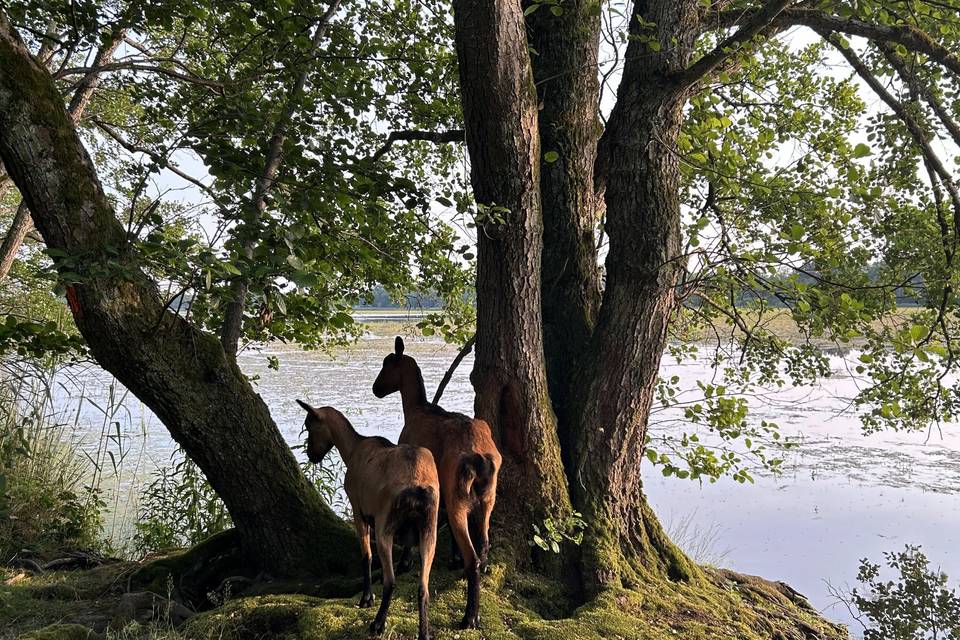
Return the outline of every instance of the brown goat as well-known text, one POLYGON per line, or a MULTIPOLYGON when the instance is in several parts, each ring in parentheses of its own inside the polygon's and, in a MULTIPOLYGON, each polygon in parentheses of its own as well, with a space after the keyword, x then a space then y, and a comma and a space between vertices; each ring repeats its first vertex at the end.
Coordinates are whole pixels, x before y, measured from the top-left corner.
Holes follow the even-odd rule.
POLYGON ((382 369, 373 386, 373 392, 379 399, 397 391, 401 392, 405 424, 398 442, 425 447, 432 452, 436 460, 443 502, 455 544, 461 554, 468 583, 466 610, 460 628, 476 628, 479 624, 480 569, 487 559, 489 548, 489 521, 495 503, 497 479, 502 458, 494 442, 489 425, 485 421, 446 411, 427 401, 423 378, 419 367, 414 359, 403 354, 404 346, 402 338, 396 337, 395 352, 385 357, 382 369))
POLYGON ((307 455, 311 462, 318 464, 335 445, 346 467, 344 488, 352 507, 356 529, 360 540, 363 563, 364 586, 359 606, 363 608, 371 606, 374 600, 371 581, 371 526, 375 531, 375 537, 383 574, 383 598, 377 614, 370 626, 370 633, 379 634, 383 632, 394 586, 394 576, 392 554, 394 541, 405 546, 419 544, 421 567, 419 590, 419 640, 429 639, 429 577, 435 551, 437 519, 440 487, 433 456, 428 449, 409 445, 394 445, 382 437, 365 437, 358 434, 344 415, 331 407, 314 408, 304 402, 296 400, 307 412, 305 425, 308 432, 307 455))

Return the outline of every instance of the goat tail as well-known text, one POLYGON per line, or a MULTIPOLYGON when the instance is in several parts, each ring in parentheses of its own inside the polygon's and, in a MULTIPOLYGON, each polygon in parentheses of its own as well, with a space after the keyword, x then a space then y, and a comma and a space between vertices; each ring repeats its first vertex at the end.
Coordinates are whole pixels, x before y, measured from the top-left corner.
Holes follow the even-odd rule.
POLYGON ((462 496, 469 496, 472 492, 481 497, 488 491, 494 474, 494 463, 491 456, 478 453, 464 455, 461 459, 458 468, 458 486, 462 496))
POLYGON ((396 495, 388 522, 388 529, 395 531, 399 529, 406 523, 414 523, 419 526, 425 524, 429 518, 436 510, 438 497, 433 487, 419 485, 406 488, 396 495))

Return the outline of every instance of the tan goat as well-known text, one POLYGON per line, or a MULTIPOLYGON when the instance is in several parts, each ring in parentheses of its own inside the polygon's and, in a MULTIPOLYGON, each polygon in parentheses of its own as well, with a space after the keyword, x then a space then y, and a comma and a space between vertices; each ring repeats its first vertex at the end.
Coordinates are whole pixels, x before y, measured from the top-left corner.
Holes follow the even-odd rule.
POLYGON ((446 411, 427 401, 423 378, 419 367, 414 359, 403 354, 404 346, 402 338, 396 337, 395 352, 385 357, 382 369, 373 386, 373 393, 380 398, 400 390, 405 422, 398 442, 424 447, 432 452, 436 461, 444 506, 455 543, 461 554, 468 584, 466 609, 461 628, 476 628, 479 624, 480 568, 486 562, 489 548, 489 531, 490 517, 495 503, 497 480, 502 458, 494 442, 489 425, 485 421, 446 411))
POLYGON ((359 435, 344 415, 332 407, 314 408, 298 399, 297 401, 307 412, 305 425, 308 432, 307 455, 311 462, 319 463, 335 445, 346 467, 344 487, 352 508, 363 560, 364 587, 359 607, 370 607, 374 600, 371 582, 371 528, 373 528, 383 573, 383 598, 378 612, 369 630, 376 635, 383 632, 394 586, 392 551, 394 542, 406 546, 419 544, 421 563, 419 594, 419 640, 429 640, 429 578, 436 545, 436 531, 440 488, 434 458, 428 449, 409 445, 394 445, 384 438, 376 436, 366 437, 359 435))

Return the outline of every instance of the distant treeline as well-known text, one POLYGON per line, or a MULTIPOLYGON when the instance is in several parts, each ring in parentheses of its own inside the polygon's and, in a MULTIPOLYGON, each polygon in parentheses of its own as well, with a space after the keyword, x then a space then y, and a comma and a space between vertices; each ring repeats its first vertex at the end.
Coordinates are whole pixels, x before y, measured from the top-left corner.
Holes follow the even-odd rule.
POLYGON ((362 302, 353 306, 357 309, 367 309, 372 308, 385 309, 414 307, 428 309, 438 309, 444 306, 443 300, 433 292, 424 293, 416 292, 404 294, 404 299, 401 303, 393 299, 384 287, 377 285, 374 289, 369 302, 362 302))
MULTIPOLYGON (((923 294, 925 288, 922 276, 915 276, 903 286, 896 287, 895 292, 897 305, 901 307, 912 307, 922 305, 924 301, 923 294)), ((771 307, 783 307, 788 306, 771 291, 746 290, 737 295, 737 305, 752 305, 758 300, 762 300, 771 307)), ((797 282, 812 286, 825 281, 829 283, 834 279, 829 276, 824 277, 813 265, 809 265, 794 273, 797 282)), ((881 277, 882 264, 873 264, 867 267, 868 282, 875 285, 880 283, 885 279, 881 277)), ((776 280, 770 281, 776 286, 776 280)))

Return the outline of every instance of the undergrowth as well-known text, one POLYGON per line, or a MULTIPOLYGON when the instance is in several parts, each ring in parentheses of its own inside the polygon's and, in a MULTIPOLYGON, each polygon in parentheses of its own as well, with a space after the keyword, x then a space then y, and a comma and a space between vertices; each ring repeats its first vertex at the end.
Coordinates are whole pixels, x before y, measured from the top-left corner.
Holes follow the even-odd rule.
POLYGON ((91 463, 70 441, 68 426, 48 420, 46 399, 38 386, 27 383, 15 384, 8 380, 0 384, 0 561, 6 562, 18 554, 42 555, 67 547, 92 548, 100 546, 102 540, 103 510, 105 505, 98 487, 90 482, 94 475, 91 463))

